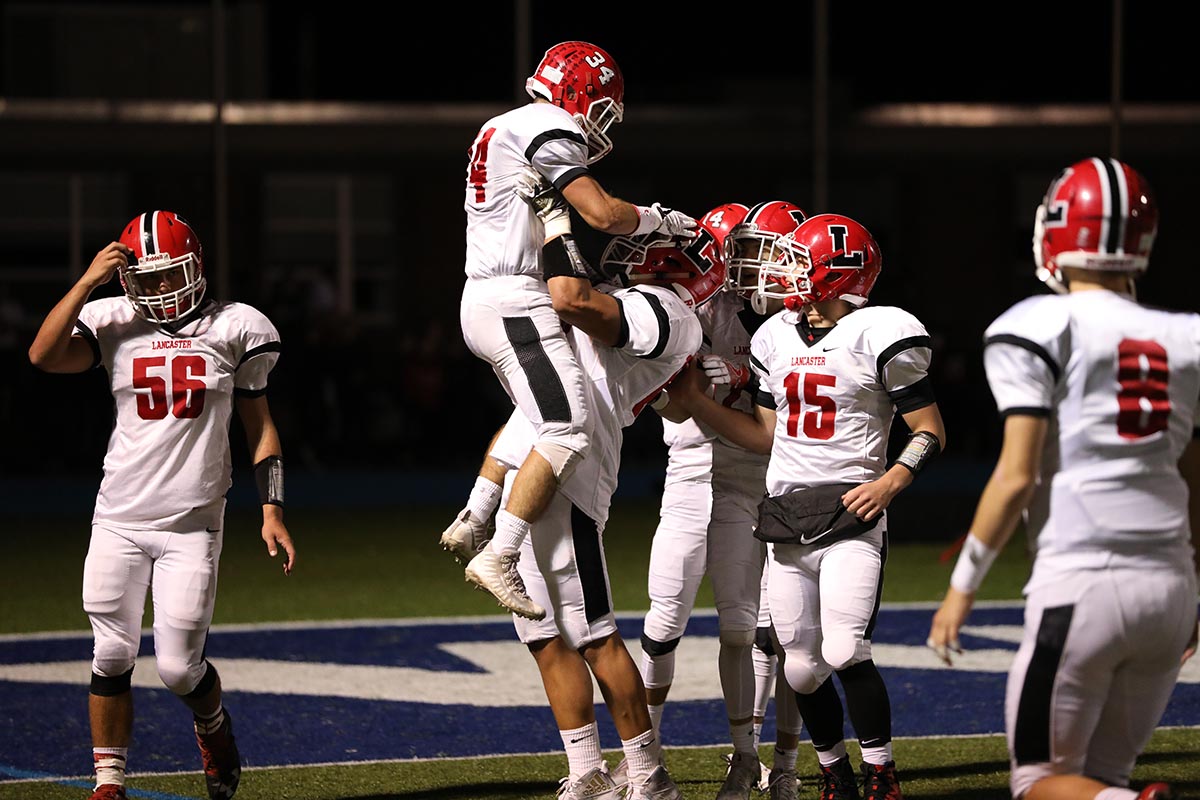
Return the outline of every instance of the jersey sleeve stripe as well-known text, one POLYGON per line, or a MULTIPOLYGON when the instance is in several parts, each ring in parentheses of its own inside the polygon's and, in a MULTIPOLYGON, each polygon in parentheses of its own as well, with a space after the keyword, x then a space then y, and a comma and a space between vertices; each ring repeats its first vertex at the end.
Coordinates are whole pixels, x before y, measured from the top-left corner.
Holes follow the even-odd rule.
POLYGON ((618 339, 614 344, 615 348, 620 349, 625 347, 629 340, 630 334, 628 320, 625 311, 624 303, 621 298, 615 298, 618 305, 619 325, 618 339))
POLYGON ((996 334, 985 339, 984 348, 996 344, 1010 344, 1027 350, 1042 359, 1048 367, 1055 382, 1059 379, 1062 370, 1047 350, 1037 343, 1025 338, 1010 334, 996 334))
POLYGON ((662 355, 668 345, 671 331, 670 319, 659 298, 649 293, 632 290, 646 298, 658 322, 658 338, 654 347, 650 352, 638 357, 646 359, 655 359, 662 355))
POLYGON ((247 350, 238 363, 239 368, 250 359, 268 352, 281 352, 281 344, 277 341, 273 341, 264 343, 247 350))
POLYGON ((769 375, 770 373, 758 358, 757 359, 752 353, 749 358, 752 365, 764 375, 769 375))
POLYGON ((882 384, 883 381, 883 370, 892 359, 900 353, 906 350, 918 347, 931 348, 931 337, 927 335, 921 335, 902 338, 888 347, 878 356, 876 366, 877 376, 882 384))
POLYGON ((581 176, 589 174, 587 168, 579 167, 567 171, 558 177, 553 183, 555 189, 561 191, 568 185, 581 176))
POLYGON ((563 129, 553 129, 544 132, 536 136, 527 147, 524 154, 527 160, 532 163, 533 157, 539 149, 547 143, 551 141, 563 139, 570 140, 586 147, 586 142, 582 136, 577 133, 563 129))
POLYGON ((1049 418, 1051 409, 1039 407, 1012 407, 1001 411, 1000 414, 1001 419, 1005 419, 1009 416, 1017 415, 1024 416, 1030 416, 1040 418, 1049 418))
POLYGON ((933 405, 936 401, 932 381, 927 376, 909 386, 888 392, 890 398, 899 413, 906 414, 933 405))
POLYGON ((254 398, 266 395, 266 387, 256 390, 234 387, 234 392, 235 397, 244 398, 254 398))
POLYGON ((97 337, 93 331, 83 323, 76 321, 75 325, 76 331, 89 345, 92 351, 93 357, 91 368, 94 368, 100 364, 102 359, 101 353, 97 337))

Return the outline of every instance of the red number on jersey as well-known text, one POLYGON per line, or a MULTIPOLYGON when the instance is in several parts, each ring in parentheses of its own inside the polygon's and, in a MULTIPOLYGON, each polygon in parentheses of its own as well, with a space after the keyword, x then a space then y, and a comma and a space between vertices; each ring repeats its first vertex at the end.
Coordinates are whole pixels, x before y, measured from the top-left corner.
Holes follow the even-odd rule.
POLYGON ((1119 383, 1117 429, 1120 436, 1132 439, 1145 437, 1166 430, 1171 407, 1167 389, 1169 374, 1167 354, 1164 348, 1153 340, 1123 339, 1118 346, 1118 371, 1117 378, 1119 383))
MULTIPOLYGON (((194 378, 206 375, 207 363, 203 357, 195 355, 179 355, 172 358, 171 371, 172 384, 171 389, 172 400, 171 409, 175 417, 180 419, 197 418, 203 410, 206 388, 205 382, 194 378)), ((167 415, 166 380, 162 377, 148 373, 150 369, 166 366, 165 356, 133 358, 133 388, 150 391, 136 395, 136 408, 140 418, 150 420, 164 419, 167 415)))
POLYGON ((835 424, 836 404, 832 398, 818 393, 819 386, 836 386, 836 376, 810 372, 804 373, 803 390, 803 398, 801 398, 800 373, 794 372, 785 376, 784 383, 788 405, 787 434, 794 437, 798 436, 801 429, 808 438, 826 440, 832 438, 835 424), (803 413, 801 421, 802 403, 816 408, 803 413))
POLYGON ((203 357, 195 355, 178 355, 172 360, 173 398, 173 412, 176 417, 182 419, 199 417, 204 407, 206 384, 192 376, 206 376, 207 363, 203 357))
POLYGON ((473 144, 470 162, 469 183, 475 190, 475 202, 481 205, 485 200, 486 196, 484 187, 487 181, 487 171, 486 164, 490 139, 495 132, 495 128, 487 128, 473 144))
POLYGON ((139 393, 136 397, 136 406, 139 417, 149 420, 163 419, 167 415, 166 384, 164 378, 148 374, 149 368, 165 366, 165 356, 134 358, 133 363, 133 372, 132 383, 134 388, 140 390, 149 390, 149 393, 139 393))

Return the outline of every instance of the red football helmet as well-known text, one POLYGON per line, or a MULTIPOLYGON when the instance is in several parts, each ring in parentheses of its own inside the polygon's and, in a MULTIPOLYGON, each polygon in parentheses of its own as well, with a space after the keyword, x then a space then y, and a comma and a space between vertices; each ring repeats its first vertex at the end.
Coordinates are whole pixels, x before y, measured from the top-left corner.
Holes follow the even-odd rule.
POLYGON ((1037 277, 1057 292, 1066 292, 1066 283, 1062 267, 1140 273, 1146 269, 1157 230, 1158 210, 1151 190, 1144 177, 1127 164, 1115 159, 1087 158, 1065 169, 1054 179, 1036 213, 1033 246, 1037 277))
POLYGON ((734 227, 744 221, 749 211, 748 207, 739 203, 726 203, 716 207, 705 214, 700 220, 701 224, 707 226, 717 238, 718 245, 723 249, 726 237, 734 227))
POLYGON ((743 221, 730 230, 724 241, 724 253, 727 266, 727 288, 750 300, 753 309, 759 313, 767 313, 767 298, 782 298, 795 294, 792 289, 769 280, 764 267, 769 264, 778 267, 770 275, 778 275, 784 270, 793 268, 798 258, 793 241, 783 238, 794 230, 808 217, 800 207, 790 202, 777 200, 758 204, 748 210, 743 221))
POLYGON ((810 218, 785 237, 795 242, 799 256, 794 270, 777 271, 774 264, 763 268, 768 281, 773 280, 783 286, 792 287, 793 292, 785 302, 792 308, 838 297, 859 308, 865 303, 882 267, 882 255, 879 246, 867 229, 855 220, 840 214, 821 214, 810 218))
POLYGON ((126 295, 139 315, 151 322, 162 323, 176 321, 185 317, 199 307, 206 289, 201 242, 190 225, 174 212, 158 210, 137 215, 123 230, 119 241, 134 250, 128 265, 117 272, 126 295))
POLYGON ((548 49, 532 75, 526 80, 526 91, 532 97, 546 99, 570 112, 586 135, 589 152, 588 163, 594 163, 612 150, 612 143, 606 132, 612 124, 621 121, 623 114, 624 80, 620 69, 613 58, 604 50, 588 42, 570 41, 558 44, 548 49))
POLYGON ((719 241, 713 229, 700 220, 695 238, 673 238, 663 233, 651 233, 638 236, 617 236, 610 240, 601 258, 601 273, 626 287, 646 282, 670 287, 690 307, 695 309, 707 302, 725 286, 725 263, 719 241))

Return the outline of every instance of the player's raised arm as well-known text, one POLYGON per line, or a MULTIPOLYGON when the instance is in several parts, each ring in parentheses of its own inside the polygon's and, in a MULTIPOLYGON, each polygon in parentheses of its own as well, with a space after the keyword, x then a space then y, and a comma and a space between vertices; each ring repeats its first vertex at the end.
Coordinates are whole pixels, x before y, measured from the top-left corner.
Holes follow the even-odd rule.
POLYGON ((28 352, 31 364, 44 371, 54 373, 78 373, 89 369, 97 363, 94 347, 81 336, 72 334, 80 312, 94 290, 108 282, 119 268, 127 265, 132 252, 127 245, 113 241, 99 251, 84 274, 52 309, 43 322, 28 352))

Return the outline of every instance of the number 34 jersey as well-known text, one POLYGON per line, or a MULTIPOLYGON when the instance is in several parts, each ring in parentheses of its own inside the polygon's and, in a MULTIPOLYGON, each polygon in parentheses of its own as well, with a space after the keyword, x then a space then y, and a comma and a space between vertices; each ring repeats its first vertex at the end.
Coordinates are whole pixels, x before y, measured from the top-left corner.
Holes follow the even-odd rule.
POLYGON ((92 344, 96 362, 107 370, 115 407, 115 419, 104 462, 104 473, 93 518, 136 529, 193 530, 220 525, 224 497, 231 484, 229 429, 234 396, 256 396, 265 393, 268 375, 280 354, 279 335, 270 321, 259 311, 245 304, 208 301, 194 319, 175 329, 151 323, 138 316, 123 296, 90 301, 82 309, 74 332, 92 344))
POLYGON ((1061 295, 1040 295, 1021 301, 999 316, 986 330, 984 358, 988 382, 1000 413, 1045 416, 1050 421, 1039 483, 1027 515, 1028 532, 1040 565, 1065 569, 1188 557, 1188 489, 1176 465, 1195 428, 1200 397, 1200 315, 1147 308, 1117 293, 1097 290, 1061 295))
POLYGON ((781 311, 765 322, 751 340, 751 367, 760 382, 755 402, 776 412, 774 439, 766 480, 768 495, 776 496, 798 488, 840 483, 862 483, 877 479, 886 469, 888 437, 896 411, 908 412, 934 403, 928 375, 932 345, 926 329, 913 315, 897 307, 870 306, 850 312, 820 338, 812 342, 798 312, 781 311))

